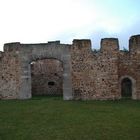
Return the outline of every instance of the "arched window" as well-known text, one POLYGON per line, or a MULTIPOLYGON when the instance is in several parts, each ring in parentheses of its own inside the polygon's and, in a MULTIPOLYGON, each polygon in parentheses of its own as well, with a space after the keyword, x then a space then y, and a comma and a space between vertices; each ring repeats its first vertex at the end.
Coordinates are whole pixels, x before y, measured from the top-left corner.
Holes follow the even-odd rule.
POLYGON ((121 82, 121 93, 122 97, 132 97, 132 81, 128 78, 124 78, 121 82))

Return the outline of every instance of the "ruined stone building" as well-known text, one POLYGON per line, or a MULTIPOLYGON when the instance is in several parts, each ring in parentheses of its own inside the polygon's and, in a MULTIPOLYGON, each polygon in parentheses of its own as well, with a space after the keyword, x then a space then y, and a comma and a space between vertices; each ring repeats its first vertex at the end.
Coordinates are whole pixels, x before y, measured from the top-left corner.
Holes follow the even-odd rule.
POLYGON ((119 43, 117 38, 105 38, 101 40, 101 47, 99 51, 93 51, 91 47, 91 40, 73 40, 73 44, 62 44, 58 41, 41 44, 22 44, 18 42, 14 43, 9 43, 4 45, 4 52, 0 52, 0 99, 28 99, 32 97, 32 95, 63 95, 63 100, 76 100, 80 99, 87 100, 93 100, 120 99, 123 97, 129 97, 133 99, 140 99, 140 35, 136 35, 129 38, 129 50, 119 50, 119 43))

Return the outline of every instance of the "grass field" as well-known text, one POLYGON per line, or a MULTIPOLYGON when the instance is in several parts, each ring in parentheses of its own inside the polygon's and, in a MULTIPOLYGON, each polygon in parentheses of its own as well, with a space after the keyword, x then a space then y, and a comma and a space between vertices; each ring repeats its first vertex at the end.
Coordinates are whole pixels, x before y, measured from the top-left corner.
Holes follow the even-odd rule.
POLYGON ((0 140, 140 140, 140 101, 125 100, 117 101, 64 101, 59 97, 35 97, 30 100, 19 101, 19 100, 0 101, 0 140))

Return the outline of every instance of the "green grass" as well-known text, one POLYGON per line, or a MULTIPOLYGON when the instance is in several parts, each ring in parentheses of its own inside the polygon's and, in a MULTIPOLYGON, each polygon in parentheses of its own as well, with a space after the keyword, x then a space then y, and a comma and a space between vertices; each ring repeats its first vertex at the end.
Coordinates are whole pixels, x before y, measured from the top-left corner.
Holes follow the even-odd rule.
POLYGON ((64 101, 59 97, 35 97, 34 99, 21 101, 17 100, 10 100, 6 101, 2 100, 0 102, 0 140, 140 140, 140 101, 125 100, 117 101, 64 101))

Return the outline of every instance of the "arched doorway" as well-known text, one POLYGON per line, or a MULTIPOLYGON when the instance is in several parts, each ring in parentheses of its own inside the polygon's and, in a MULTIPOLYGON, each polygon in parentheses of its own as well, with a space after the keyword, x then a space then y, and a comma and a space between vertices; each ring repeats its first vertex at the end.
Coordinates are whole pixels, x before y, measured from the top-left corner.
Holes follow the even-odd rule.
MULTIPOLYGON (((28 99, 32 97, 31 90, 32 87, 31 82, 31 63, 34 61, 46 59, 56 59, 62 62, 63 64, 63 99, 66 100, 71 100, 73 99, 72 90, 72 86, 71 67, 71 45, 60 44, 60 43, 56 41, 56 42, 47 43, 43 44, 22 44, 21 51, 22 52, 20 58, 21 63, 20 64, 20 76, 21 74, 20 83, 20 87, 18 95, 18 99, 28 99)), ((52 86, 55 84, 53 80, 46 84, 48 84, 48 86, 52 86)))
POLYGON ((123 80, 122 78, 121 85, 121 96, 124 97, 132 97, 132 81, 128 78, 124 78, 123 80))

